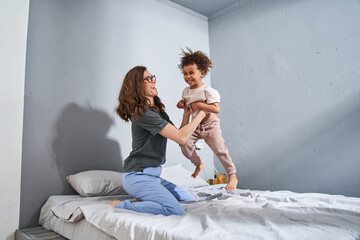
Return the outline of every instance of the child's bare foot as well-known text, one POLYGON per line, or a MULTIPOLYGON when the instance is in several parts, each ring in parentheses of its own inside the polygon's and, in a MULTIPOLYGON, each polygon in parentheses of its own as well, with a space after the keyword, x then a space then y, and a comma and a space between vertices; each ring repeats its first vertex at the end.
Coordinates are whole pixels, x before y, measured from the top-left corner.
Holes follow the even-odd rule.
POLYGON ((119 200, 113 200, 112 202, 108 203, 110 205, 115 208, 116 208, 117 204, 121 201, 119 200))
POLYGON ((237 186, 238 181, 236 175, 237 174, 230 174, 229 177, 229 181, 226 187, 225 188, 225 189, 230 190, 235 190, 237 186))
POLYGON ((194 172, 191 176, 194 178, 196 178, 199 173, 204 167, 205 165, 201 162, 196 168, 194 172))

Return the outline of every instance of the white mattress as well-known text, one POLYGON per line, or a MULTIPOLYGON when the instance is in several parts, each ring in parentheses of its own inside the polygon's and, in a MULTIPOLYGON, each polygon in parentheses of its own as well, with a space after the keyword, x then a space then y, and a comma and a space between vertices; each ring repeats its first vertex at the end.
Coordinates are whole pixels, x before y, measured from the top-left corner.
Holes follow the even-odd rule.
POLYGON ((221 239, 284 239, 288 240, 297 239, 308 239, 325 240, 337 239, 356 240, 360 239, 360 198, 354 198, 336 195, 309 193, 297 193, 286 191, 271 192, 267 191, 254 191, 237 189, 233 191, 224 190, 224 185, 215 185, 198 188, 187 189, 197 196, 198 200, 193 202, 182 203, 186 214, 182 216, 168 216, 139 213, 122 209, 114 209, 105 203, 109 202, 111 198, 82 198, 78 196, 51 196, 42 209, 40 219, 41 225, 71 239, 137 239, 141 240, 150 239, 158 240, 221 239))

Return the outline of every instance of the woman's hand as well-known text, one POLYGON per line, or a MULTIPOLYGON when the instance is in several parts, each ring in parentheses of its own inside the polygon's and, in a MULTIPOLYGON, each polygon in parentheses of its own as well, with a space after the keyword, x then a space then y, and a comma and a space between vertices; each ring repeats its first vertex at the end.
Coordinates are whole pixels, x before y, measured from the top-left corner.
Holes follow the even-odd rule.
POLYGON ((190 104, 190 106, 193 112, 197 110, 198 109, 200 109, 201 111, 203 104, 206 104, 203 102, 194 102, 190 104))
POLYGON ((210 113, 211 112, 205 111, 207 110, 200 109, 199 112, 200 114, 200 112, 205 114, 206 115, 210 113))

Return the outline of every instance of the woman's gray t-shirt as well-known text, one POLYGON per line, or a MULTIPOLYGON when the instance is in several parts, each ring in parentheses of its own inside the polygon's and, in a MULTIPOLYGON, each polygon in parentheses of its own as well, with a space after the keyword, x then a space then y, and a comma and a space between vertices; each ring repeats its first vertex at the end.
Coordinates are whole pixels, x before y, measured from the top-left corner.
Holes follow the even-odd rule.
POLYGON ((124 165, 123 172, 140 171, 148 167, 154 167, 159 166, 165 163, 166 159, 166 148, 167 140, 168 139, 157 133, 160 131, 169 123, 172 124, 170 120, 168 115, 164 112, 159 113, 153 109, 146 109, 145 113, 141 117, 132 117, 132 151, 128 157, 125 161, 124 165))

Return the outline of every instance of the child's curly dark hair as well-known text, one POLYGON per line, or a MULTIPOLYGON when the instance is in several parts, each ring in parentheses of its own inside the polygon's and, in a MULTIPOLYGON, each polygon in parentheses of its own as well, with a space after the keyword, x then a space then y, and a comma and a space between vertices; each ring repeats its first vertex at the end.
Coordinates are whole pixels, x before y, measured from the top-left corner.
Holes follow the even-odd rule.
POLYGON ((192 52, 192 50, 191 49, 187 47, 188 52, 185 52, 184 49, 180 49, 182 50, 181 56, 182 55, 181 59, 181 63, 177 66, 182 70, 185 66, 189 65, 196 64, 199 70, 204 72, 204 75, 206 75, 212 67, 212 62, 205 53, 204 53, 200 51, 192 52))

